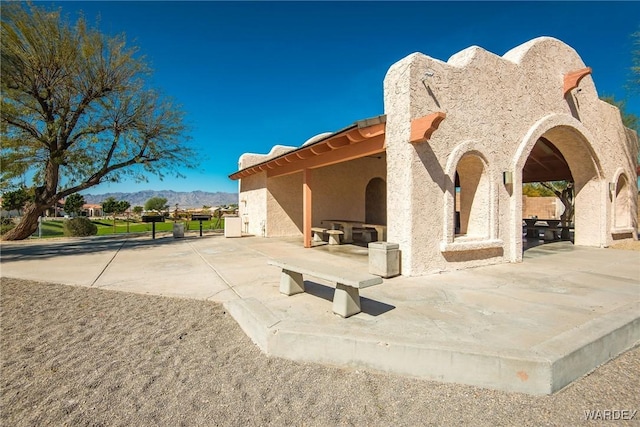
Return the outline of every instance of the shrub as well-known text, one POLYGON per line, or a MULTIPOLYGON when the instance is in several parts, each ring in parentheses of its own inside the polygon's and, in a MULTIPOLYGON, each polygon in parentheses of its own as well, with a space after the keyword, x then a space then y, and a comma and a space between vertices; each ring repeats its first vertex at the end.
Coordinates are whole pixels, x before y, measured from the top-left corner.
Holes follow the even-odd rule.
POLYGON ((97 226, 91 222, 88 218, 84 217, 78 217, 64 221, 63 227, 65 236, 75 237, 88 236, 96 235, 98 230, 97 226))
POLYGON ((0 219, 0 235, 3 235, 15 227, 15 224, 12 218, 3 217, 1 218, 0 219))

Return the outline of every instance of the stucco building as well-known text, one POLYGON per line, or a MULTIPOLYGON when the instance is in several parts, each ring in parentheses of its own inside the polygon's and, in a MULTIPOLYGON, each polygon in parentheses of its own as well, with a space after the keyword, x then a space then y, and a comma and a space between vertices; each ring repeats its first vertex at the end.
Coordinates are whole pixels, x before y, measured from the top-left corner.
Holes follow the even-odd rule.
POLYGON ((239 170, 230 177, 239 181, 239 210, 244 232, 267 237, 301 235, 305 247, 311 247, 311 229, 331 217, 387 225, 385 240, 400 244, 402 275, 415 275, 495 263, 522 261, 523 182, 562 180, 574 182, 575 196, 574 244, 601 247, 610 245, 615 239, 637 238, 637 134, 623 126, 618 108, 600 100, 589 69, 574 49, 557 39, 541 36, 498 56, 474 45, 454 55, 445 62, 415 52, 391 66, 384 80, 384 115, 357 122, 341 131, 318 135, 298 147, 275 146, 267 155, 243 154, 239 161, 239 170))

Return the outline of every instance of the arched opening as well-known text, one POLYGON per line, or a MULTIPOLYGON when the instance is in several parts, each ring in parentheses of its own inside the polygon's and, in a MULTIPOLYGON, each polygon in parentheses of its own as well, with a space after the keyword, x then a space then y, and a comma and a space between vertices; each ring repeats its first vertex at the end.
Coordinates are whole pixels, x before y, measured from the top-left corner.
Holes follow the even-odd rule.
POLYGON ((464 236, 476 239, 490 239, 491 197, 491 188, 489 175, 482 159, 477 155, 466 153, 458 162, 456 170, 456 192, 455 196, 456 202, 455 212, 460 212, 453 217, 459 216, 459 225, 456 238, 464 236))
POLYGON ((522 171, 523 195, 522 217, 525 223, 526 232, 522 247, 526 249, 544 243, 560 240, 571 240, 573 235, 574 219, 574 180, 568 164, 561 151, 546 137, 542 136, 537 140, 529 154, 522 171))
POLYGON ((387 225, 387 195, 386 182, 381 178, 376 177, 370 180, 366 187, 365 202, 365 223, 372 224, 387 225))
POLYGON ((523 208, 521 191, 523 182, 560 181, 573 181, 572 199, 573 209, 573 241, 576 245, 591 246, 602 246, 606 240, 604 223, 605 211, 601 165, 590 143, 590 134, 579 121, 565 115, 551 115, 541 119, 532 127, 523 140, 514 159, 514 190, 512 197, 514 235, 515 241, 512 247, 512 260, 522 260, 523 239, 522 238, 523 208), (532 169, 533 164, 537 164, 538 176, 532 169))
POLYGON ((620 174, 617 180, 613 204, 614 213, 613 213, 614 229, 627 229, 632 227, 631 218, 631 208, 632 204, 631 199, 631 187, 625 174, 620 174))

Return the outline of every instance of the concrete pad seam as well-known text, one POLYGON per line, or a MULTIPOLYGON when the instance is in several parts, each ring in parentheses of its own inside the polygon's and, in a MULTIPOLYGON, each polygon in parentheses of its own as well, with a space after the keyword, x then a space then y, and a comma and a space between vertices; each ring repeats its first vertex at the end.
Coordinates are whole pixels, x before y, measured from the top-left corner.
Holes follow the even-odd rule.
MULTIPOLYGON (((222 290, 215 292, 214 293, 210 295, 205 297, 206 300, 210 300, 212 299, 221 293, 226 292, 230 289, 222 289, 222 290)), ((238 293, 234 291, 235 294, 238 295, 238 293)))
POLYGON ((104 267, 97 276, 91 283, 91 284, 88 286, 93 287, 100 278, 105 272, 112 263, 120 251, 124 246, 127 242, 125 239, 115 252, 114 254, 104 267))
MULTIPOLYGON (((213 265, 206 260, 202 254, 189 242, 186 242, 192 250, 194 252, 202 259, 204 263, 208 265, 215 274, 239 297, 237 298, 242 298, 241 296, 235 289, 231 284, 213 265)), ((223 291, 215 292, 211 297, 215 296, 218 293, 223 291)))

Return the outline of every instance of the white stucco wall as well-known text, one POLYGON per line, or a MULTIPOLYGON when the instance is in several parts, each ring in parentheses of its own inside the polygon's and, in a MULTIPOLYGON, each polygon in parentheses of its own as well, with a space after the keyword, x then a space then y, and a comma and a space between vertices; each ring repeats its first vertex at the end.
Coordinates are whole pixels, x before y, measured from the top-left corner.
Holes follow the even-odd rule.
POLYGON ((365 205, 366 187, 370 180, 377 177, 386 180, 386 155, 382 154, 378 157, 367 157, 312 170, 313 188, 313 206, 312 221, 315 226, 320 226, 322 220, 333 219, 360 221, 365 221, 365 205))
POLYGON ((388 178, 388 240, 399 243, 403 256, 403 274, 413 275, 498 262, 521 260, 522 168, 533 145, 543 135, 558 147, 567 160, 576 181, 576 243, 597 246, 610 244, 612 237, 610 231, 612 203, 609 199, 608 184, 621 164, 628 176, 635 176, 635 158, 616 109, 600 101, 591 76, 583 77, 578 89, 563 97, 564 75, 586 66, 571 47, 554 38, 539 38, 518 47, 501 57, 477 47, 471 47, 451 57, 446 63, 418 53, 410 55, 392 66, 388 72, 384 84, 388 178), (482 199, 493 206, 473 207, 489 214, 490 237, 483 242, 455 238, 451 235, 452 217, 453 180, 458 162, 466 153, 476 153, 486 160, 486 176, 491 194, 482 199), (447 116, 427 143, 409 144, 411 121, 435 112, 444 112, 447 116), (514 186, 503 185, 503 171, 513 171, 514 186))
POLYGON ((302 173, 300 172, 294 174, 271 178, 268 181, 266 237, 274 237, 293 236, 302 235, 303 230, 302 177, 302 173))
POLYGON ((259 236, 263 235, 263 225, 265 225, 267 220, 267 179, 266 172, 261 172, 241 179, 240 183, 239 198, 239 206, 238 213, 242 220, 242 232, 259 236))

